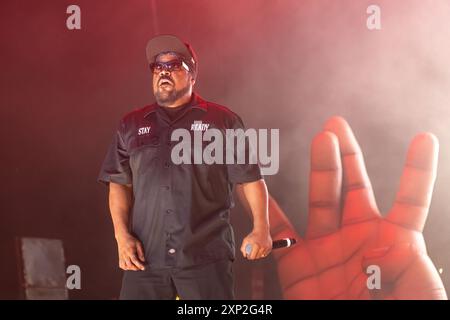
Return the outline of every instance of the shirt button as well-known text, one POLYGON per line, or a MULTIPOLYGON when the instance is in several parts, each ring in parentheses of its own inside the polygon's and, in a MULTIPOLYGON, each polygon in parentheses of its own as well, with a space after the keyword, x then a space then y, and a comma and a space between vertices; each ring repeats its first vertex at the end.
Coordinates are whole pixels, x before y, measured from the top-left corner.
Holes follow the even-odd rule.
POLYGON ((164 189, 168 191, 169 189, 170 191, 170 186, 163 186, 164 189))
POLYGON ((165 162, 164 166, 165 168, 169 168, 170 166, 171 165, 167 162, 165 162))
POLYGON ((167 213, 169 214, 173 212, 173 210, 171 209, 167 209, 166 212, 167 213))
POLYGON ((172 248, 168 250, 169 255, 170 254, 173 254, 177 251, 173 248, 172 248))

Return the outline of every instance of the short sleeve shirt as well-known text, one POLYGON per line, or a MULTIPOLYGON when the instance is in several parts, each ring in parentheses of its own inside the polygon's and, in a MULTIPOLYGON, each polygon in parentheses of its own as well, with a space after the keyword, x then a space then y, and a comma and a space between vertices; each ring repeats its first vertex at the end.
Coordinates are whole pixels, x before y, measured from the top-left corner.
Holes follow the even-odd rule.
MULTIPOLYGON (((98 181, 105 183, 132 184, 134 199, 132 209, 132 232, 143 243, 146 259, 150 267, 158 268, 191 266, 226 258, 235 259, 235 247, 233 230, 230 221, 230 209, 234 206, 232 194, 234 184, 256 181, 262 179, 259 165, 248 161, 241 163, 215 163, 209 164, 196 162, 175 164, 171 153, 178 143, 170 138, 174 130, 181 129, 191 136, 191 143, 195 142, 196 136, 214 128, 224 132, 228 129, 244 129, 243 122, 239 116, 226 107, 206 101, 194 93, 187 109, 172 121, 160 106, 153 104, 130 112, 122 118, 114 135, 99 174, 98 181)), ((202 148, 209 143, 202 140, 202 148)))

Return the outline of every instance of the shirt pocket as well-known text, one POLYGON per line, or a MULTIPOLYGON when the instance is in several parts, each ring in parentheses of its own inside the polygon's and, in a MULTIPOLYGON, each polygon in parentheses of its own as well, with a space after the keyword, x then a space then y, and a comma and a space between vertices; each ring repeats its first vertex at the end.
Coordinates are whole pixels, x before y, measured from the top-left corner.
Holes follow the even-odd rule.
POLYGON ((153 169, 155 169, 157 164, 159 160, 159 155, 161 152, 161 144, 160 137, 156 135, 148 135, 146 136, 138 136, 133 138, 130 143, 130 165, 134 174, 140 175, 144 175, 148 173, 152 173, 153 169))
POLYGON ((152 134, 154 135, 147 135, 139 136, 132 138, 131 142, 130 143, 130 148, 129 152, 131 156, 132 155, 141 151, 147 148, 151 148, 156 149, 161 145, 160 137, 158 135, 152 134))

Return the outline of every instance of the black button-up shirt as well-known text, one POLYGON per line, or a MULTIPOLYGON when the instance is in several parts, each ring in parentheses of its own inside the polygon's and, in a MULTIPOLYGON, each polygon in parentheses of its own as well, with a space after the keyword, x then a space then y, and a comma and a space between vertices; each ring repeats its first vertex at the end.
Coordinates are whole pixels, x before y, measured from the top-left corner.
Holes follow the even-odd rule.
POLYGON ((153 104, 133 111, 125 115, 120 122, 101 169, 98 180, 106 184, 110 182, 133 185, 134 202, 132 209, 132 232, 142 241, 148 266, 156 268, 176 266, 181 267, 195 265, 224 258, 235 259, 234 233, 229 218, 229 213, 234 204, 232 194, 234 184, 256 181, 262 178, 258 164, 217 164, 184 164, 174 164, 171 159, 171 151, 176 142, 171 141, 172 131, 179 128, 187 129, 194 141, 194 122, 208 125, 208 129, 215 128, 220 130, 245 128, 239 116, 225 107, 204 100, 194 93, 189 107, 172 121, 160 106, 153 104))

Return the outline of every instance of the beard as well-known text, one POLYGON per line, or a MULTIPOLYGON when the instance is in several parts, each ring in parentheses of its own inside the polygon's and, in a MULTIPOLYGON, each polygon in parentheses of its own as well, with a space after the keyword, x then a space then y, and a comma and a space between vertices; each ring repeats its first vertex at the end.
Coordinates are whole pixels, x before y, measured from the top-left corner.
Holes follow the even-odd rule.
POLYGON ((191 90, 190 89, 188 84, 186 86, 179 90, 174 89, 170 91, 164 90, 161 91, 159 87, 158 88, 155 93, 155 98, 158 105, 165 107, 169 106, 182 97, 191 90))

